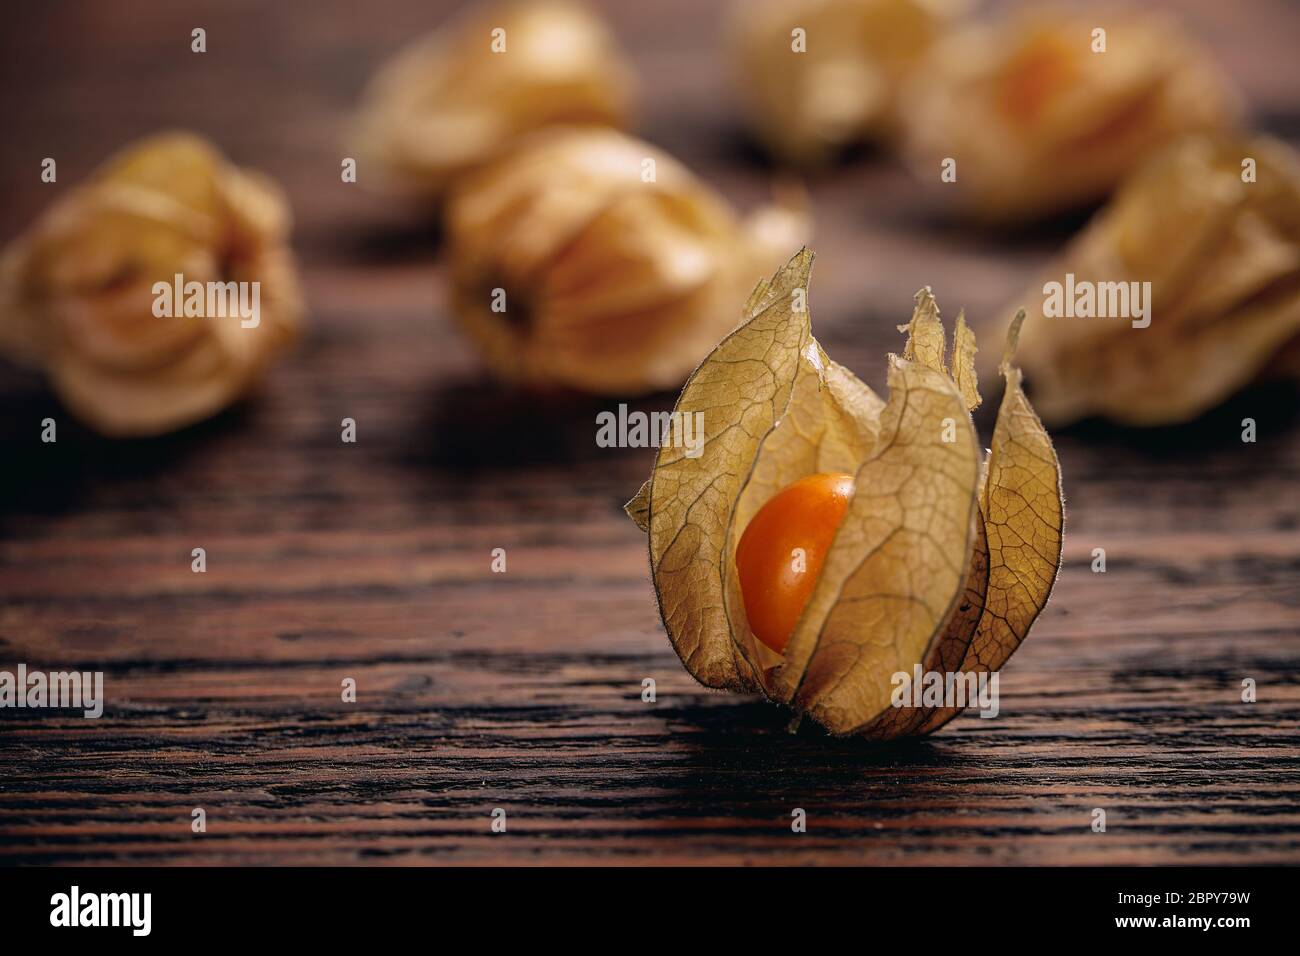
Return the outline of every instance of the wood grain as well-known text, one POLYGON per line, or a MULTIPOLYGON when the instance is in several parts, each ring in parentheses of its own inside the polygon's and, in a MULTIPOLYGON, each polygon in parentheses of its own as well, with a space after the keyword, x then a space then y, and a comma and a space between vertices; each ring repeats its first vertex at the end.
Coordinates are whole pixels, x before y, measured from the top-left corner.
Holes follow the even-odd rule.
MULTIPOLYGON (((48 712, 0 710, 0 863, 757 863, 1090 864, 1300 862, 1300 497, 1300 412, 1292 389, 1254 390, 1191 426, 1149 434, 1087 424, 1057 437, 1069 507, 1064 571, 1049 610, 1003 673, 1000 718, 962 717, 934 739, 885 747, 785 729, 789 716, 771 705, 703 690, 680 668, 654 611, 643 537, 619 510, 649 471, 649 452, 594 447, 595 401, 518 396, 489 383, 444 314, 436 235, 417 214, 337 181, 347 116, 367 72, 406 37, 437 21, 441 4, 223 4, 26 4, 0 39, 4 241, 124 140, 161 126, 190 125, 286 183, 298 215, 297 244, 310 305, 310 335, 254 400, 177 436, 109 443, 73 425, 37 377, 4 365, 0 379, 0 667, 103 669, 109 705, 99 721, 48 712), (40 157, 59 157, 59 186, 38 183, 40 157), (187 52, 191 26, 209 29, 209 54, 187 52), (58 444, 40 443, 39 421, 59 418, 58 444), (1258 444, 1238 440, 1244 416, 1259 420, 1258 444), (357 419, 358 444, 338 441, 343 416, 357 419), (208 573, 190 572, 190 548, 207 549, 208 573), (507 548, 508 573, 489 572, 492 548, 507 548), (1259 702, 1240 703, 1241 678, 1258 681, 1259 702), (206 808, 209 832, 190 833, 190 810, 206 808), (508 810, 508 833, 490 833, 492 808, 508 810), (808 811, 808 833, 790 833, 793 808, 808 811), (358 681, 358 703, 339 700, 343 677, 358 681), (1108 832, 1090 831, 1094 807, 1107 809, 1108 832), (1107 549, 1106 574, 1089 570, 1095 547, 1107 549), (640 700, 645 677, 657 680, 657 702, 640 700)), ((812 184, 819 231, 812 303, 817 330, 829 352, 876 388, 916 287, 932 284, 943 307, 989 321, 1068 234, 1068 226, 996 239, 956 226, 884 156, 863 155, 812 184)), ((678 154, 742 207, 762 198, 771 172, 745 145, 731 111, 713 6, 674 2, 606 5, 646 81, 640 132, 678 154)), ((1264 126, 1300 135, 1300 62, 1285 53, 1300 34, 1300 11, 1281 3, 1221 4, 1179 4, 1243 83, 1264 126)))

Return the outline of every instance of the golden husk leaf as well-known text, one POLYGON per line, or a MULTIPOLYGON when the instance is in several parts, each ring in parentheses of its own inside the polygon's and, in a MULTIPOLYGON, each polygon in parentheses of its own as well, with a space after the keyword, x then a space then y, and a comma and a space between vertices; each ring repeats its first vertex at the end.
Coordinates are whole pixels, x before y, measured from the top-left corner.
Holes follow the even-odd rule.
POLYGON ((767 207, 741 222, 723 200, 674 159, 654 147, 609 129, 552 129, 535 135, 509 156, 466 178, 451 194, 446 215, 453 315, 476 343, 490 369, 510 382, 533 387, 558 386, 598 394, 632 394, 679 386, 693 367, 739 321, 736 306, 758 278, 767 274, 807 236, 808 222, 801 210, 767 207))
POLYGON ((704 415, 704 445, 696 458, 668 445, 659 450, 651 477, 626 510, 648 533, 651 571, 665 629, 688 671, 707 686, 745 692, 755 690, 816 720, 833 733, 889 738, 933 731, 956 713, 942 708, 893 705, 894 677, 921 663, 926 670, 996 670, 1010 657, 1047 601, 1059 567, 1063 516, 1059 468, 1050 440, 1025 400, 1011 356, 1023 314, 1013 323, 1003 369, 1008 386, 995 428, 992 453, 986 462, 968 412, 979 403, 973 374, 974 335, 962 321, 945 362, 945 334, 930 290, 919 291, 903 355, 889 357, 889 400, 884 402, 847 370, 831 361, 812 336, 806 300, 812 256, 806 249, 751 295, 742 324, 717 346, 686 383, 674 413, 704 415), (853 472, 857 487, 802 617, 781 655, 755 639, 746 618, 733 555, 740 535, 754 514, 783 486, 817 472, 853 472))
POLYGON ((1019 11, 1000 21, 972 24, 938 41, 913 75, 903 95, 907 150, 920 176, 932 182, 948 159, 955 161, 955 187, 968 213, 992 221, 1031 220, 1103 199, 1142 160, 1182 135, 1235 128, 1240 114, 1239 96, 1212 57, 1167 15, 1135 11, 1112 11, 1102 18, 1049 8, 1019 11))
POLYGON ((1138 171, 1021 300, 1033 304, 1020 355, 1042 417, 1056 425, 1094 415, 1131 425, 1150 426, 1190 421, 1255 380, 1300 372, 1286 357, 1300 346, 1300 159, 1290 147, 1270 138, 1198 137, 1176 144, 1138 171), (1067 275, 1100 291, 1128 284, 1129 313, 1134 313, 1132 292, 1150 282, 1145 318, 1045 315, 1048 283, 1059 283, 1064 294, 1067 275))
POLYGON ((899 126, 898 93, 904 77, 957 14, 969 5, 961 0, 744 0, 733 5, 729 48, 750 124, 768 149, 788 162, 805 167, 824 163, 846 146, 863 140, 890 137, 899 126))
POLYGON ((401 51, 375 75, 364 96, 354 136, 361 179, 396 194, 438 201, 457 177, 502 155, 521 137, 540 128, 559 125, 625 126, 630 113, 635 81, 611 33, 587 5, 566 0, 532 0, 472 11, 401 51))
POLYGON ((189 133, 168 133, 140 140, 110 160, 88 181, 57 202, 28 232, 14 241, 0 259, 0 350, 19 361, 45 369, 60 397, 80 420, 107 436, 140 436, 168 432, 208 417, 241 397, 296 334, 302 309, 294 262, 287 241, 290 223, 288 205, 276 185, 262 175, 230 166, 208 142, 189 133), (172 284, 177 273, 187 282, 260 283, 258 324, 245 327, 240 317, 156 316, 154 283, 172 284))

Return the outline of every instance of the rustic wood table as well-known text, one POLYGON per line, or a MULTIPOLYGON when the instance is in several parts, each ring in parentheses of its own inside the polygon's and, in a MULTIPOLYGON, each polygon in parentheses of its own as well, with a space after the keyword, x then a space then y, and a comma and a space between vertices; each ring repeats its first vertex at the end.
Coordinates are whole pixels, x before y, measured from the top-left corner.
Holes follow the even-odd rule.
MULTIPOLYGON (((0 368, 0 667, 103 670, 108 707, 99 721, 53 712, 0 710, 0 863, 754 863, 1099 864, 1300 862, 1300 494, 1300 415, 1294 390, 1253 391, 1191 426, 1148 433, 1087 424, 1057 435, 1069 508, 1063 572, 1048 612, 1003 673, 1001 718, 965 716, 931 739, 889 746, 829 738, 810 726, 790 735, 780 708, 696 686, 671 651, 652 602, 643 536, 620 511, 650 469, 650 452, 595 447, 595 401, 526 398, 492 384, 445 316, 438 236, 422 214, 339 181, 347 119, 365 77, 387 53, 440 19, 442 3, 84 3, 15 7, 0 34, 1 240, 6 241, 122 143, 163 126, 204 131, 238 162, 267 170, 288 188, 309 309, 306 339, 256 398, 202 425, 157 441, 105 441, 74 425, 37 375, 0 368), (1243 416, 1258 418, 1258 444, 1238 440, 1243 416), (44 156, 58 158, 58 184, 38 181, 44 156), (60 421, 57 445, 39 441, 44 416, 60 421), (189 52, 192 27, 208 30, 208 53, 189 52), (1258 681, 1258 703, 1240 703, 1241 678, 1258 681), (357 420, 357 443, 339 442, 341 418, 357 420), (207 549, 207 574, 191 573, 191 548, 207 549), (506 548, 508 573, 491 573, 490 552, 506 548), (808 833, 790 832, 794 807, 808 811, 808 833), (491 833, 491 812, 506 809, 508 832, 491 833), (1107 549, 1106 574, 1089 569, 1095 547, 1107 549), (339 698, 346 677, 359 685, 355 705, 339 698), (1107 833, 1089 827, 1096 807, 1108 811, 1107 833), (190 831, 195 807, 206 810, 207 833, 190 831), (657 680, 657 701, 641 701, 645 677, 657 680)), ((953 224, 886 154, 864 154, 812 182, 819 257, 811 298, 816 329, 830 353, 883 390, 883 359, 919 285, 932 284, 943 307, 987 323, 1069 234, 1069 227, 995 237, 953 224)), ((718 50, 720 9, 709 3, 606 4, 644 80, 638 132, 677 154, 742 208, 762 200, 773 172, 744 144, 718 50)), ((1281 2, 1197 2, 1177 5, 1248 91, 1259 127, 1300 139, 1300 8, 1281 2)))

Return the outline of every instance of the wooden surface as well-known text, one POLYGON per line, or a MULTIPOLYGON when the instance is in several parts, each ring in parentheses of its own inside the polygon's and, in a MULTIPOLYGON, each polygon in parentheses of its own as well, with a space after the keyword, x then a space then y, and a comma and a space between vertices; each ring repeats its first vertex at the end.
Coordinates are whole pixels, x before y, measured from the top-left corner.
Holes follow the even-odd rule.
MULTIPOLYGON (((1293 390, 1255 391, 1193 426, 1150 434, 1087 425, 1057 435, 1069 508, 1064 568, 1051 606, 1003 673, 1001 718, 963 717, 932 739, 889 747, 786 730, 787 715, 773 705, 703 690, 679 666, 653 608, 643 537, 619 510, 649 471, 649 453, 595 448, 595 402, 521 398, 489 383, 443 313, 437 237, 418 214, 338 181, 345 121, 364 77, 386 53, 439 18, 436 4, 226 4, 26 4, 8 13, 0 44, 2 241, 125 140, 163 126, 191 126, 287 184, 298 218, 295 238, 310 304, 308 336, 256 399, 188 432, 155 441, 105 442, 72 425, 38 377, 0 365, 0 667, 103 669, 108 703, 103 719, 0 710, 0 863, 1179 863, 1300 862, 1300 588, 1300 418, 1293 390), (42 157, 58 157, 59 186, 38 183, 42 157), (208 29, 209 54, 187 52, 193 25, 208 29), (38 441, 44 416, 60 419, 58 445, 38 441), (1238 441, 1244 415, 1259 419, 1258 445, 1238 441), (1241 678, 1258 681, 1259 703, 1239 703, 1241 678), (358 444, 338 441, 343 416, 357 419, 358 444), (207 549, 208 573, 190 573, 190 549, 207 549), (508 833, 489 832, 493 807, 508 811, 508 833), (508 550, 508 573, 489 572, 494 547, 508 550), (190 833, 192 808, 207 810, 208 833, 190 833), (358 703, 340 702, 343 678, 359 682, 358 703), (790 832, 794 807, 808 811, 808 833, 790 832), (1108 811, 1108 833, 1090 832, 1094 807, 1108 811), (1088 568, 1094 547, 1108 552, 1105 575, 1088 568), (639 698, 644 677, 658 681, 656 703, 639 698)), ((944 309, 988 321, 1069 233, 1061 229, 994 238, 955 225, 884 156, 865 155, 812 184, 819 229, 812 301, 816 330, 831 354, 877 386, 916 287, 932 284, 944 309)), ((646 82, 639 131, 682 157, 741 207, 763 197, 770 172, 745 145, 732 116, 712 5, 680 1, 607 5, 646 82)), ((1300 135, 1300 8, 1280 3, 1224 4, 1180 4, 1248 90, 1262 126, 1300 135)))

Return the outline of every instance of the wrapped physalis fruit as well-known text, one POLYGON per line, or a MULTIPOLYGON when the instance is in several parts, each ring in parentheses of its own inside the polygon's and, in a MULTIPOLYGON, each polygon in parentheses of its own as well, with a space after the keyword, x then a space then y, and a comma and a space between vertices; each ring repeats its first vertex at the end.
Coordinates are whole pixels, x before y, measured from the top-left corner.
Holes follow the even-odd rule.
POLYGON ((557 125, 625 126, 631 109, 633 75, 603 22, 585 4, 558 0, 532 0, 476 9, 400 52, 376 74, 364 97, 356 133, 356 146, 363 177, 396 194, 440 200, 454 178, 507 152, 520 137, 540 128, 557 125))
POLYGON ((902 356, 889 355, 887 402, 828 357, 811 334, 806 302, 811 256, 806 250, 752 293, 741 325, 718 345, 687 382, 674 409, 674 422, 688 415, 705 438, 687 453, 671 439, 660 448, 652 475, 626 510, 648 534, 651 571, 664 626, 686 669, 705 686, 762 694, 818 721, 833 733, 885 738, 930 733, 960 712, 960 699, 897 697, 903 678, 931 686, 930 674, 979 677, 997 671, 1019 645, 1048 599, 1059 568, 1063 516, 1059 466, 1050 440, 1020 389, 1020 371, 1011 363, 1022 314, 1012 323, 1001 369, 1006 385, 988 456, 983 454, 968 411, 980 403, 973 366, 974 335, 959 315, 950 351, 931 291, 918 292, 902 356))
POLYGON ((958 0, 746 0, 733 5, 730 48, 750 124, 765 146, 783 160, 803 167, 825 163, 846 146, 865 140, 887 138, 898 128, 898 96, 901 80, 966 4, 958 0))
POLYGON ((207 141, 190 134, 169 132, 138 141, 108 161, 91 179, 60 198, 28 232, 11 243, 0 260, 0 350, 16 360, 44 368, 64 404, 87 425, 108 436, 144 436, 176 429, 208 417, 243 396, 297 333, 302 307, 294 261, 287 242, 291 215, 278 186, 259 173, 231 166, 207 141))
POLYGON ((479 347, 488 366, 507 381, 529 387, 552 386, 598 394, 634 394, 677 386, 737 320, 735 304, 807 237, 807 219, 797 205, 765 207, 741 222, 724 201, 671 157, 656 148, 609 129, 546 130, 456 188, 446 206, 453 314, 479 347))
POLYGON ((1103 198, 1146 157, 1184 134, 1231 129, 1238 120, 1239 98, 1229 80, 1206 50, 1186 36, 1172 16, 1133 11, 1078 14, 1050 9, 1020 12, 1001 22, 983 23, 955 31, 936 44, 909 84, 904 97, 909 152, 922 179, 953 185, 967 213, 992 221, 1028 220, 1080 207, 1103 198))
POLYGON ((1158 425, 1190 421, 1251 382, 1278 374, 1295 375, 1294 351, 1300 347, 1300 159, 1291 148, 1271 138, 1194 137, 1169 148, 1138 170, 1023 298, 1039 314, 1027 329, 1021 354, 1032 392, 1045 420, 1062 424, 1094 414, 1130 425, 1158 425))

